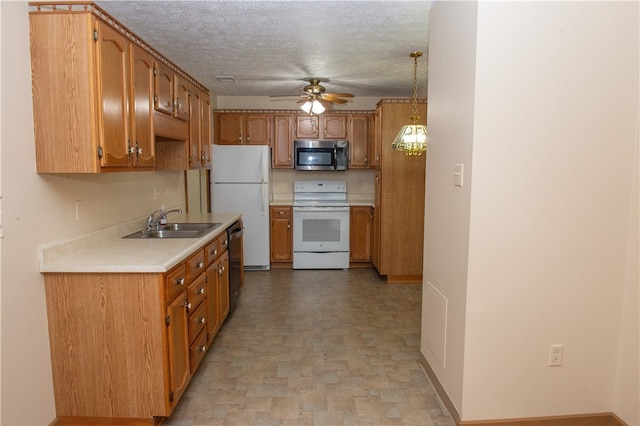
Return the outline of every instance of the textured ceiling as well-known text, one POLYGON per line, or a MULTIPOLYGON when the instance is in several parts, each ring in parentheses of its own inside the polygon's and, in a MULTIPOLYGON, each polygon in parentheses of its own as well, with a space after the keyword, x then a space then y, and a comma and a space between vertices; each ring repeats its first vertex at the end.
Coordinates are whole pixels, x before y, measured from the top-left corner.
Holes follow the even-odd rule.
POLYGON ((408 97, 412 94, 413 62, 408 53, 421 50, 425 55, 418 59, 418 96, 426 97, 428 30, 430 1, 217 1, 95 1, 99 6, 207 87, 214 96, 252 96, 299 95, 308 78, 319 77, 328 92, 348 92, 356 96, 387 97, 408 97), (215 76, 233 76, 235 82, 218 82, 215 76))

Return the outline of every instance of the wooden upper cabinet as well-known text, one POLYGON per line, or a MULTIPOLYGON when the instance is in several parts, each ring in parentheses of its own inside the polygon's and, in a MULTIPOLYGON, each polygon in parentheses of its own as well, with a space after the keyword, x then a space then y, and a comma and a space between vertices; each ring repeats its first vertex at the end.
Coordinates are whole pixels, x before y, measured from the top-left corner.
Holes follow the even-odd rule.
POLYGON ((189 90, 189 106, 190 110, 189 115, 190 134, 189 141, 189 157, 188 159, 190 168, 197 168, 206 167, 210 162, 210 120, 211 108, 209 95, 192 85, 189 90))
POLYGON ((319 115, 297 115, 296 120, 296 139, 347 139, 348 116, 345 114, 334 114, 326 113, 319 115))
POLYGON ((131 87, 133 115, 132 118, 132 146, 135 150, 132 157, 136 166, 144 166, 153 167, 155 164, 155 142, 153 122, 153 111, 154 61, 151 55, 134 45, 131 45, 132 83, 131 87))
POLYGON ((174 95, 174 117, 181 120, 185 121, 189 121, 189 84, 184 78, 177 74, 174 74, 174 88, 175 86, 174 95))
POLYGON ((271 122, 272 118, 271 114, 259 113, 261 114, 247 114, 244 118, 244 136, 246 144, 255 145, 270 145, 271 122))
POLYGON ((270 145, 271 133, 272 114, 264 113, 216 113, 217 134, 216 143, 223 145, 270 145))
POLYGON ((175 118, 185 121, 189 120, 189 83, 182 77, 167 65, 159 61, 156 61, 155 100, 155 110, 167 114, 175 118))
POLYGON ((155 74, 155 110, 173 116, 173 111, 174 88, 173 77, 173 71, 167 66, 160 61, 156 61, 155 66, 156 67, 155 74))
POLYGON ((204 167, 208 167, 211 163, 211 113, 212 115, 210 95, 205 93, 203 93, 201 125, 202 130, 201 137, 201 148, 202 152, 201 165, 204 167))
POLYGON ((127 52, 128 43, 126 38, 109 26, 100 21, 96 22, 98 62, 98 89, 102 101, 98 103, 100 130, 100 144, 103 150, 101 162, 101 167, 117 167, 128 166, 131 141, 128 114, 128 101, 129 63, 127 52))
POLYGON ((199 168, 201 165, 201 157, 202 119, 203 94, 197 87, 192 87, 189 96, 189 159, 188 159, 190 168, 199 168))
POLYGON ((294 119, 293 114, 276 114, 274 117, 274 140, 272 152, 272 166, 275 168, 293 168, 293 135, 294 119))
POLYGON ((370 129, 371 114, 352 114, 349 119, 349 146, 350 154, 349 158, 349 168, 369 168, 370 142, 370 129))
POLYGON ((45 10, 33 5, 35 9, 29 12, 32 88, 37 173, 97 173, 108 171, 148 170, 169 164, 168 159, 181 157, 181 162, 171 162, 169 169, 185 169, 187 162, 184 141, 188 139, 189 102, 188 95, 189 84, 196 82, 175 66, 170 66, 140 39, 122 29, 117 22, 103 20, 98 7, 70 13, 62 9, 45 10), (155 148, 157 138, 179 142, 164 145, 160 151, 155 148))

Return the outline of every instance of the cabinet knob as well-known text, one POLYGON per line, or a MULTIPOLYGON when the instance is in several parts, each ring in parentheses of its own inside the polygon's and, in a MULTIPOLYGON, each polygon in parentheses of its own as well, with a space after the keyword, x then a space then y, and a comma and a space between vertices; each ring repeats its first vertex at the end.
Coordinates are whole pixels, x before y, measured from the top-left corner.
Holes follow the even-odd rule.
POLYGON ((204 324, 206 321, 205 317, 201 317, 198 322, 201 324, 204 324))
POLYGON ((287 224, 287 228, 290 229, 290 224, 287 224))
POLYGON ((204 345, 200 347, 199 352, 201 352, 201 353, 206 351, 206 346, 204 345))
POLYGON ((200 288, 198 291, 198 294, 203 295, 201 294, 205 294, 205 290, 204 288, 200 288))
POLYGON ((218 255, 217 254, 217 249, 213 249, 215 250, 212 250, 208 253, 212 256, 218 255))
POLYGON ((184 304, 186 305, 185 306, 187 310, 190 310, 192 305, 190 305, 192 304, 188 302, 184 304))
POLYGON ((175 285, 184 285, 185 281, 185 279, 183 278, 179 278, 175 281, 175 285))
POLYGON ((196 266, 197 269, 201 269, 203 266, 203 262, 201 261, 197 263, 196 266))

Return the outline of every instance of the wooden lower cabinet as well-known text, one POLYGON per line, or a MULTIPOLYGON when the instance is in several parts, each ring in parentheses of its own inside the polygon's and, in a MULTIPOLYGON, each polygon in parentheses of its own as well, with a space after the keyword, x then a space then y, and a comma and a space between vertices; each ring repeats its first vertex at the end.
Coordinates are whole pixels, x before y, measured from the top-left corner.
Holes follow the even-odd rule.
POLYGON ((166 273, 44 273, 56 412, 59 425, 121 425, 160 424, 175 408, 229 311, 227 238, 226 231, 166 273))
POLYGON ((292 206, 277 206, 275 205, 270 207, 270 218, 271 222, 270 227, 271 238, 270 239, 270 259, 272 263, 292 263, 293 259, 292 214, 292 206))
POLYGON ((369 206, 351 206, 350 211, 350 263, 364 263, 369 264, 371 261, 373 229, 373 208, 369 206))

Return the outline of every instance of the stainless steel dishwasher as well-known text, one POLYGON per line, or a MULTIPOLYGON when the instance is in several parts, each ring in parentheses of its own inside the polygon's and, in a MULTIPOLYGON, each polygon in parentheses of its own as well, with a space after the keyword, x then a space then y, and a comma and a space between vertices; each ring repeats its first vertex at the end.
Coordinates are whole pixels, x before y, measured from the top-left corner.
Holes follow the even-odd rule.
POLYGON ((229 313, 233 312, 239 300, 244 281, 243 243, 243 229, 242 220, 240 219, 233 224, 227 229, 228 239, 229 263, 229 313))

